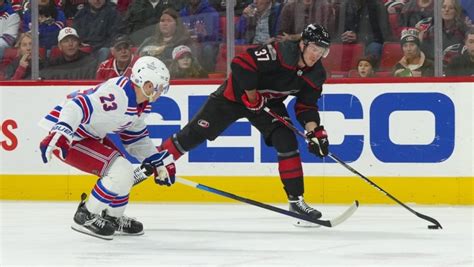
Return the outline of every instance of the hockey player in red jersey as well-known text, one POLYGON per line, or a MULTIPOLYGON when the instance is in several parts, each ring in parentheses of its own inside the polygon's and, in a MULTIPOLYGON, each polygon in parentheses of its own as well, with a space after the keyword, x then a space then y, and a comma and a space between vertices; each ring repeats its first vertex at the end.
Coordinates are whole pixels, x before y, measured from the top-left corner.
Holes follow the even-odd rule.
MULTIPOLYGON (((241 118, 247 118, 253 126, 257 128, 263 136, 267 145, 274 147, 277 153, 280 177, 288 197, 290 210, 318 219, 323 215, 317 210, 308 206, 303 199, 304 188, 302 164, 295 134, 280 122, 276 121, 268 114, 262 110, 266 106, 279 115, 289 120, 289 115, 283 102, 289 95, 296 96, 295 112, 298 122, 307 130, 307 135, 311 141, 308 146, 310 151, 320 157, 327 156, 329 143, 326 131, 320 122, 317 101, 321 95, 323 84, 326 78, 326 72, 320 60, 329 53, 330 40, 329 33, 323 26, 311 24, 305 27, 300 41, 287 41, 273 43, 250 49, 245 53, 236 56, 231 63, 232 74, 215 92, 211 94, 204 106, 182 130, 163 142, 159 150, 167 150, 175 161, 186 152, 197 146, 206 140, 214 140, 228 127, 234 122, 241 118)), ((154 178, 158 184, 170 185, 175 182, 168 179, 154 178)))

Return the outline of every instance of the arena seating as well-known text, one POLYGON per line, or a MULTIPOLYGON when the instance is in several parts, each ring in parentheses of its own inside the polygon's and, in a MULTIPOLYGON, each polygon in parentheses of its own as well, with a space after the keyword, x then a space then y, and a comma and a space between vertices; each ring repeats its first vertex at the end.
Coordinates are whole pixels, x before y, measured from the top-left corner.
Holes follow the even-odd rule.
POLYGON ((355 44, 349 44, 335 43, 330 45, 330 52, 327 58, 323 58, 323 64, 327 70, 332 72, 335 71, 342 71, 346 72, 355 67, 359 58, 361 58, 364 52, 364 45, 359 43, 355 44))

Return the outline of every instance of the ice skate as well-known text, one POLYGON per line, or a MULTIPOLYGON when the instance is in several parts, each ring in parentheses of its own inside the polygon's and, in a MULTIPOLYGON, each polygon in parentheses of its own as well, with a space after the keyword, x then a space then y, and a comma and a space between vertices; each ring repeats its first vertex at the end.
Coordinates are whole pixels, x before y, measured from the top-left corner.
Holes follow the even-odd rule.
MULTIPOLYGON (((317 210, 307 205, 305 201, 304 200, 303 196, 294 196, 288 195, 289 201, 289 210, 300 214, 306 215, 314 219, 318 219, 321 218, 322 214, 317 210)), ((302 220, 298 220, 293 223, 293 224, 298 227, 320 227, 319 225, 302 220)))
POLYGON ((115 227, 113 223, 107 220, 100 215, 91 213, 88 211, 85 205, 85 200, 87 196, 84 192, 81 196, 81 201, 77 210, 74 216, 74 224, 70 227, 76 231, 99 238, 107 240, 112 240, 115 231, 115 227))
POLYGON ((109 221, 113 224, 115 231, 115 235, 130 235, 134 236, 143 235, 144 233, 143 228, 143 224, 135 219, 122 215, 124 216, 118 217, 114 217, 107 215, 106 214, 105 219, 109 221))

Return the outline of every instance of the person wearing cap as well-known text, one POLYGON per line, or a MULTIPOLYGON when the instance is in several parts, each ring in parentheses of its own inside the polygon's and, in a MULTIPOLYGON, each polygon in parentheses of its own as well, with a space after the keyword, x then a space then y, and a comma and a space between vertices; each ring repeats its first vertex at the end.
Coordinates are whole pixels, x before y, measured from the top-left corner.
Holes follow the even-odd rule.
POLYGON ((402 31, 401 43, 401 47, 403 52, 403 56, 401 60, 395 65, 392 72, 393 76, 398 77, 417 77, 434 76, 434 63, 430 59, 426 58, 424 53, 421 51, 420 46, 419 31, 414 28, 408 28, 402 31))
POLYGON ((375 66, 376 62, 374 58, 370 56, 369 56, 359 59, 357 66, 357 71, 358 77, 365 78, 371 77, 375 77, 375 66))
POLYGON ((47 79, 92 79, 95 77, 95 73, 97 66, 97 59, 87 53, 80 50, 81 41, 77 32, 74 28, 66 27, 59 32, 58 39, 58 47, 61 52, 60 56, 54 58, 50 58, 48 62, 48 67, 44 69, 40 73, 40 77, 47 79))
POLYGON ((173 59, 171 63, 169 68, 170 70, 171 78, 175 79, 184 78, 202 78, 207 77, 207 73, 203 69, 197 60, 192 54, 191 49, 187 46, 181 45, 174 48, 172 54, 173 59))
POLYGON ((96 73, 96 80, 106 80, 113 77, 122 76, 130 77, 132 67, 134 63, 139 57, 134 56, 132 52, 132 42, 128 36, 124 35, 119 35, 114 41, 113 48, 112 46, 111 51, 112 57, 102 62, 99 66, 96 73))
MULTIPOLYGON (((177 133, 163 142, 159 149, 170 153, 166 160, 176 160, 189 151, 208 140, 213 141, 231 125, 241 118, 246 118, 261 133, 266 144, 274 149, 281 182, 288 198, 290 211, 317 219, 322 216, 321 212, 307 205, 303 197, 304 191, 303 170, 301 157, 305 156, 308 161, 315 160, 314 155, 322 158, 328 155, 329 151, 328 135, 321 123, 317 101, 321 96, 323 85, 326 79, 326 72, 321 60, 329 54, 330 38, 329 33, 325 27, 315 24, 308 24, 301 35, 301 40, 277 42, 249 49, 233 58, 231 65, 232 72, 219 88, 211 94, 198 113, 177 133), (297 137, 293 131, 267 113, 267 108, 290 121, 288 110, 284 102, 289 96, 294 96, 294 112, 297 120, 307 132, 308 152, 300 156, 297 137)), ((219 161, 219 158, 210 158, 210 161, 219 161)), ((296 226, 302 226, 299 221, 296 226)), ((169 186, 174 182, 168 182, 169 186)))

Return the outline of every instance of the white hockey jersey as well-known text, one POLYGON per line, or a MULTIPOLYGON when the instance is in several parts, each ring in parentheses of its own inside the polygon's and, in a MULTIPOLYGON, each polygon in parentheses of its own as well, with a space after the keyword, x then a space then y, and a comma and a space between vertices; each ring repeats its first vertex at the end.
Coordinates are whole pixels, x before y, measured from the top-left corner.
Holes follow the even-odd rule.
POLYGON ((103 139, 108 133, 117 133, 122 141, 128 153, 129 153, 140 161, 158 152, 156 148, 149 137, 149 135, 144 118, 151 110, 151 105, 147 102, 137 104, 136 95, 131 82, 127 77, 121 76, 120 77, 112 78, 97 86, 96 88, 87 90, 81 93, 78 91, 68 96, 68 100, 62 105, 56 106, 50 113, 45 116, 40 123, 41 126, 49 131, 57 122, 64 122, 71 126, 74 131, 74 141, 78 141, 86 138, 103 139))

